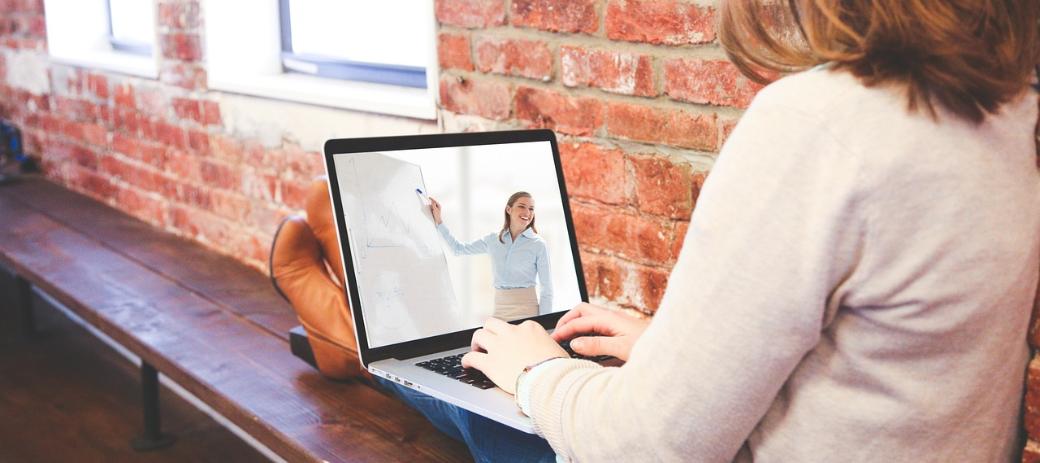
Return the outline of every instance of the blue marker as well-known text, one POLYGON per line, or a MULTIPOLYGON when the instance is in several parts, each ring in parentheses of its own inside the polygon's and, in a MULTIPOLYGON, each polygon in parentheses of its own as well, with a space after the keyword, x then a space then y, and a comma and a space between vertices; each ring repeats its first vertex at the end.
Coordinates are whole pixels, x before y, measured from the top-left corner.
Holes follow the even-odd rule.
POLYGON ((430 203, 427 196, 426 195, 421 189, 417 188, 416 189, 415 191, 424 205, 429 205, 430 203))

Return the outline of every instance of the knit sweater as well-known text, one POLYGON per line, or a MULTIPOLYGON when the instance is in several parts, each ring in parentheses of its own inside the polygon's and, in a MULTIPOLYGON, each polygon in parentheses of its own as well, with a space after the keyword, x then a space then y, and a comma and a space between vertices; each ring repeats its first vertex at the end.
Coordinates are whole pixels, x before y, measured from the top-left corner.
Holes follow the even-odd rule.
POLYGON ((536 427, 561 457, 579 461, 804 462, 986 462, 1009 461, 1015 451, 1027 353, 1026 333, 1040 269, 1040 186, 1033 132, 1037 117, 1036 92, 1029 91, 977 126, 937 108, 938 118, 909 110, 904 94, 893 88, 866 88, 849 74, 820 68, 782 79, 759 92, 723 148, 704 188, 659 310, 622 368, 605 368, 587 361, 561 360, 547 363, 529 385, 528 398, 536 427))

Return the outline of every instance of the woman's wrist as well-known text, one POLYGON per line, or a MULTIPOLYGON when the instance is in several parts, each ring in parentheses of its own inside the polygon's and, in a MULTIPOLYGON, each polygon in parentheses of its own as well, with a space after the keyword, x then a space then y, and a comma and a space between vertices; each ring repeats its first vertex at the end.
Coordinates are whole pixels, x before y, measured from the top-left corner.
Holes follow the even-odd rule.
POLYGON ((525 367, 517 377, 514 397, 517 404, 520 409, 525 415, 530 416, 531 412, 530 408, 530 386, 541 372, 545 370, 546 365, 556 360, 569 358, 560 356, 546 359, 525 367))

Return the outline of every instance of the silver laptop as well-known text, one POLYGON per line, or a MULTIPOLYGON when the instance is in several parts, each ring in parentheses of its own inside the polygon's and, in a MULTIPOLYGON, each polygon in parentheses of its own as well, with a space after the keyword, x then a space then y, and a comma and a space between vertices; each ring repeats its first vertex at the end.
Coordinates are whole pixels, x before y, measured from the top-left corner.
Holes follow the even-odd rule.
POLYGON ((501 390, 475 370, 462 369, 458 359, 469 349, 472 334, 488 317, 497 316, 515 324, 530 318, 551 329, 564 312, 588 300, 555 137, 549 130, 516 131, 329 140, 324 147, 325 160, 361 362, 371 373, 529 433, 535 432, 530 419, 520 413, 511 396, 501 390), (524 213, 517 220, 527 228, 514 239, 505 227, 507 201, 517 192, 527 192, 524 213), (441 206, 442 224, 437 226, 430 207, 434 200, 441 206))

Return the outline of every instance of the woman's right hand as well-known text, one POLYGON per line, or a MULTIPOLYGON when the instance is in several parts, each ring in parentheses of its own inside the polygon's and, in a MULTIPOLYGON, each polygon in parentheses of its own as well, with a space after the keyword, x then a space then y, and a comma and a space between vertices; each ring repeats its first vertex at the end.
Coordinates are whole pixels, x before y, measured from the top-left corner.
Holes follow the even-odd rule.
POLYGON ((564 315, 558 322, 555 330, 550 336, 559 343, 571 339, 570 347, 577 353, 586 356, 610 355, 627 362, 632 347, 650 323, 650 319, 640 319, 583 302, 564 315))
POLYGON ((430 196, 430 210, 436 225, 440 225, 442 223, 441 214, 441 207, 439 203, 434 199, 430 196))

